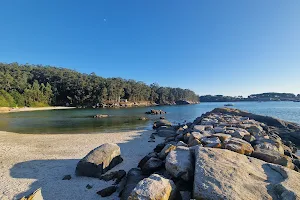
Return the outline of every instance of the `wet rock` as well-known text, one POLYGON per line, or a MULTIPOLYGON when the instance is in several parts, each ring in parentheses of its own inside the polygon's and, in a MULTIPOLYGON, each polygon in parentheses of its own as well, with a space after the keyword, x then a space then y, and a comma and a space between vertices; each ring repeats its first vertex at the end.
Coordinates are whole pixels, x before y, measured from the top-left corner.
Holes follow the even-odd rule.
POLYGON ((192 155, 189 149, 190 148, 183 147, 179 147, 175 150, 170 152, 166 158, 166 162, 165 165, 166 169, 172 176, 176 178, 180 178, 186 181, 190 181, 192 178, 193 174, 193 170, 192 155))
POLYGON ((110 143, 106 143, 96 148, 90 152, 82 159, 78 162, 76 169, 76 175, 81 176, 95 177, 97 178, 123 161, 120 154, 121 154, 120 148, 118 145, 110 143))
POLYGON ((110 116, 106 114, 98 114, 92 117, 95 118, 106 118, 110 116))
POLYGON ((156 129, 162 126, 166 126, 169 127, 173 124, 172 123, 168 121, 163 119, 164 120, 161 120, 154 122, 153 129, 156 129))
POLYGON ((71 178, 71 175, 67 175, 65 176, 64 176, 62 180, 71 180, 72 176, 71 178))
POLYGON ((250 143, 247 142, 241 139, 237 138, 232 138, 228 140, 227 140, 225 144, 225 149, 227 149, 233 151, 237 153, 248 155, 251 155, 254 150, 250 143))
POLYGON ((132 192, 128 198, 128 200, 140 200, 144 199, 153 200, 166 200, 175 198, 175 193, 176 187, 173 181, 165 178, 157 174, 153 174, 148 178, 146 178, 139 182, 132 192))
POLYGON ((166 114, 166 112, 161 110, 157 110, 151 109, 151 110, 145 113, 146 114, 158 115, 162 114, 166 114))
POLYGON ((101 196, 102 197, 107 197, 111 195, 115 192, 116 192, 117 188, 116 186, 112 186, 105 188, 97 192, 97 194, 101 196))

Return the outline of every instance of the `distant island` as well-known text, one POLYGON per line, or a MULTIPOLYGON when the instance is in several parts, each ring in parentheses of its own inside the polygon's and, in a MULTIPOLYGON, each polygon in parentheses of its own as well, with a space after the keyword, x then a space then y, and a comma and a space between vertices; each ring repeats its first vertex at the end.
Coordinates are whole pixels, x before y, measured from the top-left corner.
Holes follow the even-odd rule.
POLYGON ((70 69, 48 66, 12 63, 0 63, 0 107, 35 107, 58 106, 83 107, 123 107, 142 106, 157 105, 190 104, 199 102, 199 96, 192 91, 188 89, 166 87, 162 87, 155 83, 148 85, 142 82, 133 80, 128 80, 121 78, 105 78, 98 76, 94 73, 88 74, 80 73, 70 69))
POLYGON ((296 95, 291 93, 280 93, 270 92, 272 93, 268 93, 254 94, 250 95, 246 98, 245 98, 241 96, 231 97, 233 96, 214 95, 210 95, 200 96, 200 102, 229 102, 248 101, 300 101, 300 94, 296 95))

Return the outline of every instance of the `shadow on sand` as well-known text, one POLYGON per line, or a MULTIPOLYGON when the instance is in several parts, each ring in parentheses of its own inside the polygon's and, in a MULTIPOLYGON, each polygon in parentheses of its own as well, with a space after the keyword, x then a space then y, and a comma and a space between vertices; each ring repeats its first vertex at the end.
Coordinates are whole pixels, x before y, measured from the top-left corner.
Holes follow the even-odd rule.
MULTIPOLYGON (((95 178, 83 177, 75 177, 75 168, 80 158, 77 159, 62 159, 40 160, 33 160, 15 164, 10 170, 11 177, 19 179, 35 179, 35 182, 32 183, 28 191, 17 194, 13 199, 18 199, 33 192, 37 189, 41 187, 43 196, 45 200, 56 199, 56 200, 60 199, 64 200, 71 199, 103 199, 95 193, 105 187, 111 186, 113 182, 105 182, 95 178), (72 175, 72 180, 61 180, 66 175, 72 175), (86 189, 87 184, 93 185, 93 189, 86 189)), ((121 149, 121 154, 124 160, 123 162, 112 169, 111 171, 116 171, 120 169, 127 171, 132 168, 137 166, 139 161, 159 143, 162 139, 156 139, 156 143, 148 143, 150 132, 146 131, 141 134, 132 137, 123 143, 118 143, 121 149)), ((114 199, 118 198, 116 192, 114 195, 106 199, 114 199)), ((87 148, 86 153, 92 150, 87 148)))

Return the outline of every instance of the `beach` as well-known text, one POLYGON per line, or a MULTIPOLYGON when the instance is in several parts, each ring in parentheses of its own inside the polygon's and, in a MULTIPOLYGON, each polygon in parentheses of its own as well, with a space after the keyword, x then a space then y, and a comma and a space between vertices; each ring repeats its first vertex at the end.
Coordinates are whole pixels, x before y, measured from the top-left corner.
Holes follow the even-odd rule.
POLYGON ((126 171, 137 166, 138 162, 158 144, 164 140, 158 137, 153 143, 148 141, 150 135, 153 131, 142 131, 133 131, 110 133, 88 134, 20 134, 0 131, 0 200, 3 195, 9 199, 18 199, 33 192, 38 188, 42 188, 42 193, 45 200, 50 199, 55 199, 59 200, 68 199, 117 199, 118 192, 107 198, 102 198, 95 193, 104 188, 112 185, 113 181, 107 182, 95 178, 79 177, 75 177, 75 169, 78 161, 90 151, 104 143, 117 143, 121 149, 121 154, 124 161, 110 171, 116 171, 122 169, 126 171), (72 175, 72 180, 62 180, 65 175, 72 175), (88 184, 93 186, 92 190, 85 188, 88 184))

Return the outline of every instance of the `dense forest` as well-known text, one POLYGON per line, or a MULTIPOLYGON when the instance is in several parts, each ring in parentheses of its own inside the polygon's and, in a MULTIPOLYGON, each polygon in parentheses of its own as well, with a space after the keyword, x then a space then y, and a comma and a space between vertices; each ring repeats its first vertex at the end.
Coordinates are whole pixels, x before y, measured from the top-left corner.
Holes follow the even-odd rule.
POLYGON ((168 104, 179 100, 183 100, 195 102, 199 102, 199 97, 193 91, 186 89, 165 87, 161 87, 157 84, 148 85, 142 82, 133 80, 127 80, 120 78, 105 78, 97 76, 95 73, 88 74, 84 74, 68 69, 48 66, 12 63, 8 64, 4 63, 0 63, 0 106, 5 107, 10 107, 59 105, 82 106, 93 106, 99 104, 119 102, 121 98, 133 102, 147 101, 159 104, 168 104))

